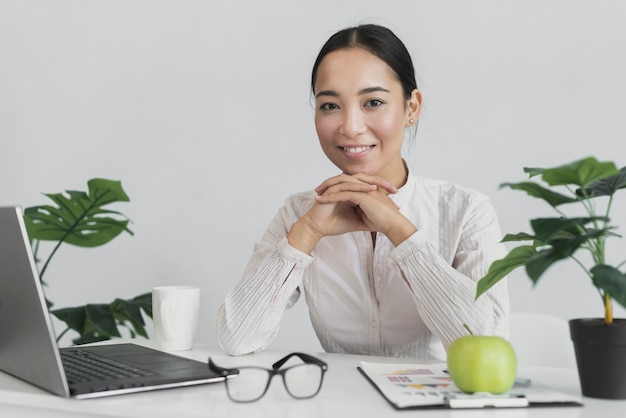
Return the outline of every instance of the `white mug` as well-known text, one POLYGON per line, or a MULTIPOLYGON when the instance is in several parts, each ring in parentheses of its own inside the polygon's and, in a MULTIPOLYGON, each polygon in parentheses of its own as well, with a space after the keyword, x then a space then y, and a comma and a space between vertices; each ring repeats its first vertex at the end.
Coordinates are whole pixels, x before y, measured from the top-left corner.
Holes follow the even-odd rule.
POLYGON ((157 344, 160 349, 167 351, 191 350, 195 339, 198 319, 200 298, 200 288, 195 286, 160 286, 152 289, 152 304, 155 333, 157 344))

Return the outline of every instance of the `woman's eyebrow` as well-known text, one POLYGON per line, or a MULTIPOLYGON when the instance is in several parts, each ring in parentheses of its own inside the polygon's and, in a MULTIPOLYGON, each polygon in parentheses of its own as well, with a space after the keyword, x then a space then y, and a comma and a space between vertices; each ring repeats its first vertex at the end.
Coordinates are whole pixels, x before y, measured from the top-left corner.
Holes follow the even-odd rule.
MULTIPOLYGON (((368 94, 375 92, 387 92, 387 93, 391 92, 387 89, 383 87, 377 86, 373 86, 375 87, 371 87, 365 88, 359 91, 358 94, 360 96, 368 94)), ((333 90, 323 90, 325 91, 321 91, 316 94, 316 98, 319 98, 321 96, 325 96, 338 97, 341 95, 339 93, 333 90)))
POLYGON ((363 95, 375 92, 387 92, 387 93, 391 92, 387 89, 383 87, 377 86, 373 86, 375 87, 371 87, 363 89, 358 92, 359 95, 363 95))
POLYGON ((328 90, 324 90, 317 93, 315 97, 318 98, 321 96, 328 96, 335 97, 339 97, 339 93, 335 92, 337 91, 328 90))

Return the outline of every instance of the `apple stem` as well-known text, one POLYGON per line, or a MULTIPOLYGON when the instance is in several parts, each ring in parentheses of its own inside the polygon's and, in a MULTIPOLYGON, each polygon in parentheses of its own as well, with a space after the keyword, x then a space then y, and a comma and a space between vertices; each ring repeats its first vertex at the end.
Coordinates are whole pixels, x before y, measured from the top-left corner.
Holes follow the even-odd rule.
POLYGON ((469 326, 465 323, 463 323, 463 327, 468 331, 470 335, 474 335, 474 334, 469 326))

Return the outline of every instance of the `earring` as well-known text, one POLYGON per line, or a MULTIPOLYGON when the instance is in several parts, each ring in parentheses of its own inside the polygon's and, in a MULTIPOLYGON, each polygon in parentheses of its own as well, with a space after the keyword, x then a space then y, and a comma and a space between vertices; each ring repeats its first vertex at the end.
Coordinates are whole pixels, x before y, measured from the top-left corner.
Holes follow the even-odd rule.
POLYGON ((411 118, 409 121, 409 123, 411 126, 414 122, 414 119, 411 118))

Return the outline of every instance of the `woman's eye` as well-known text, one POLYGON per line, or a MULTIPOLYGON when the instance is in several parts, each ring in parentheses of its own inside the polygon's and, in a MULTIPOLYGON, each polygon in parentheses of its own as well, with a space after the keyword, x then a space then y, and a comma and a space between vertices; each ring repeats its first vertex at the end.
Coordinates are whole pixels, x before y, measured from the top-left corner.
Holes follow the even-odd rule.
POLYGON ((338 109, 338 107, 336 104, 330 103, 325 103, 320 106, 321 111, 322 110, 327 110, 325 111, 331 110, 338 109))
POLYGON ((378 99, 370 99, 372 100, 368 100, 365 104, 366 107, 377 107, 382 105, 383 103, 384 102, 378 99))

